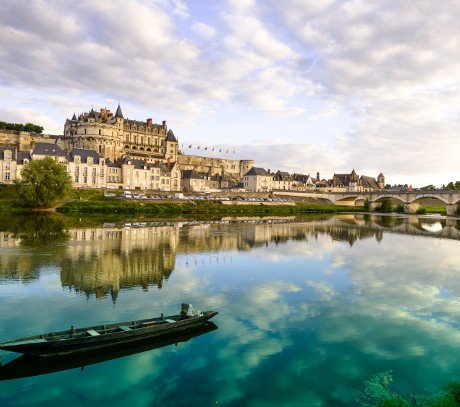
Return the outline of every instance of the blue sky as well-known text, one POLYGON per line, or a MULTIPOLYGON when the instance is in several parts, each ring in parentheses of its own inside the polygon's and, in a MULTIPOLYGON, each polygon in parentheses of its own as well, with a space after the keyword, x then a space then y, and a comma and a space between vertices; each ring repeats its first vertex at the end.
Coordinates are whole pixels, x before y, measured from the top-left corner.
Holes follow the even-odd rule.
POLYGON ((166 120, 187 153, 201 153, 206 146, 230 151, 227 158, 252 159, 267 169, 317 174, 326 178, 355 168, 358 173, 375 176, 383 171, 389 183, 406 183, 421 186, 432 183, 439 185, 458 179, 460 82, 459 2, 438 1, 252 0, 143 0, 72 1, 60 0, 3 0, 0 5, 0 120, 21 122, 30 121, 43 125, 47 133, 60 134, 66 118, 83 111, 105 107, 114 110, 119 100, 125 117, 142 120, 152 117, 155 122, 166 120))

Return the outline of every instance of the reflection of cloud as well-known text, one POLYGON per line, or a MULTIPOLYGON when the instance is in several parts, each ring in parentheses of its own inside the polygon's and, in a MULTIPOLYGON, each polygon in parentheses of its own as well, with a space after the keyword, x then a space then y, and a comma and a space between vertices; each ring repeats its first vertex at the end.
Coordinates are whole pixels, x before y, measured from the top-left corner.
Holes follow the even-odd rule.
POLYGON ((324 281, 309 281, 308 280, 307 285, 319 294, 323 300, 328 300, 332 298, 337 295, 336 291, 332 285, 324 281))

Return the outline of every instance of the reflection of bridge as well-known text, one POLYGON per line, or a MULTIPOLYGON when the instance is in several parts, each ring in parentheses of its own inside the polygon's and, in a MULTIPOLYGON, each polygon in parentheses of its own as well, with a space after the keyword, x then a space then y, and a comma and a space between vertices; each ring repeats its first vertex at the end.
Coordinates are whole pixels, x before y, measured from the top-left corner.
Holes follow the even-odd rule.
POLYGON ((391 198, 401 202, 404 206, 405 213, 415 213, 419 207, 421 199, 430 198, 438 199, 446 204, 447 210, 446 211, 447 215, 455 215, 460 201, 460 191, 428 191, 406 192, 389 192, 384 190, 376 192, 341 192, 319 193, 284 191, 277 191, 275 195, 280 195, 296 197, 323 199, 328 200, 337 205, 354 206, 358 200, 362 201, 368 199, 371 209, 377 209, 385 198, 391 198))

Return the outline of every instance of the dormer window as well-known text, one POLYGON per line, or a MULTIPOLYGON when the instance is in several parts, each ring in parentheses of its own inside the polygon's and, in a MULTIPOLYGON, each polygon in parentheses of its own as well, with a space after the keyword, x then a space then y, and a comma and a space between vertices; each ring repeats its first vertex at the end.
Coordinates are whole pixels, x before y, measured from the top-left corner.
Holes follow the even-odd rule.
POLYGON ((5 150, 4 153, 4 159, 7 160, 11 160, 12 158, 12 152, 9 150, 5 150))
POLYGON ((87 161, 88 165, 93 165, 93 157, 88 157, 87 161))
POLYGON ((23 159, 23 165, 28 164, 29 163, 29 159, 25 159, 27 158, 23 159))
POLYGON ((75 155, 74 158, 74 162, 78 164, 82 163, 81 162, 81 158, 80 155, 75 155))

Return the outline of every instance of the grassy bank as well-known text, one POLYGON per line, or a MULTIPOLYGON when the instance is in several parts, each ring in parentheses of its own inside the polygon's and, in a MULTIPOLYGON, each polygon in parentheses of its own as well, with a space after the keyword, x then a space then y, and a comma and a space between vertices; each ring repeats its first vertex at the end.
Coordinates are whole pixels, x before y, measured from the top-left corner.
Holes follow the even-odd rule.
POLYGON ((59 212, 67 214, 89 213, 112 214, 144 214, 159 217, 167 217, 185 215, 234 216, 268 216, 273 215, 282 216, 297 215, 313 213, 322 213, 357 212, 362 211, 362 207, 351 207, 314 203, 298 203, 292 206, 284 205, 225 205, 216 201, 158 201, 154 202, 136 201, 130 201, 107 198, 95 198, 87 200, 77 200, 69 202, 58 208, 59 212))

